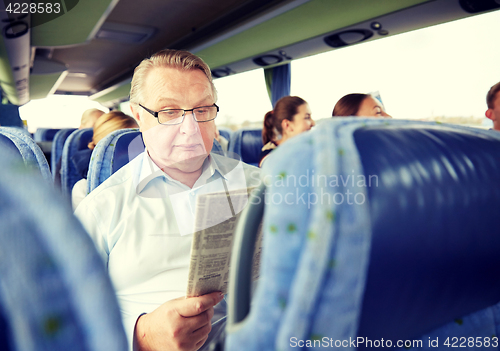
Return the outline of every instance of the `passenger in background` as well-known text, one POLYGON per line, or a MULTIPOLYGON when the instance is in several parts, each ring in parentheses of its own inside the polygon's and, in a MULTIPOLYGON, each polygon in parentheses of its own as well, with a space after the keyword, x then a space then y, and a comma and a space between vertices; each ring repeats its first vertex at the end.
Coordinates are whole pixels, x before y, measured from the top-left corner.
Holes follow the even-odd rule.
POLYGON ((111 111, 98 119, 94 126, 92 140, 88 145, 88 149, 79 151, 72 157, 72 161, 79 173, 83 178, 75 184, 72 190, 72 199, 73 209, 75 209, 87 194, 87 175, 92 152, 98 142, 110 133, 118 129, 133 128, 139 128, 136 120, 120 111, 111 111))
MULTIPOLYGON (((104 113, 104 112, 96 108, 92 108, 87 110, 82 114, 81 123, 78 129, 92 128, 96 122, 104 113)), ((61 176, 62 158, 57 162, 56 166, 54 183, 59 186, 61 186, 61 176)))
POLYGON ((79 127, 79 129, 92 128, 96 122, 104 113, 104 112, 98 109, 94 108, 93 109, 89 109, 84 112, 81 119, 81 123, 79 127))
POLYGON ((493 121, 493 129, 499 131, 500 131, 500 82, 491 87, 487 94, 487 97, 486 97, 488 109, 485 113, 486 117, 493 121))
POLYGON ((296 96, 287 96, 278 100, 274 109, 265 114, 262 133, 263 145, 260 157, 259 167, 261 167, 264 161, 271 152, 278 146, 290 138, 311 129, 316 124, 311 116, 311 110, 307 102, 301 98, 296 96))
POLYGON ((365 117, 381 117, 392 118, 384 110, 384 108, 380 102, 371 95, 367 94, 353 93, 344 96, 337 102, 333 110, 332 115, 334 117, 362 116, 365 117))

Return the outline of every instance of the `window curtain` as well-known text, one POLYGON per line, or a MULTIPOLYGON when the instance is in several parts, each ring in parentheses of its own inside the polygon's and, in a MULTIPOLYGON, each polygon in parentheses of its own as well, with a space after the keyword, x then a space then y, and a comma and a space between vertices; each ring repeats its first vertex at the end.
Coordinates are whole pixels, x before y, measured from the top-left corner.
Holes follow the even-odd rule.
POLYGON ((290 95, 291 77, 291 63, 264 69, 267 91, 268 89, 268 94, 272 103, 273 108, 278 100, 283 97, 290 95))

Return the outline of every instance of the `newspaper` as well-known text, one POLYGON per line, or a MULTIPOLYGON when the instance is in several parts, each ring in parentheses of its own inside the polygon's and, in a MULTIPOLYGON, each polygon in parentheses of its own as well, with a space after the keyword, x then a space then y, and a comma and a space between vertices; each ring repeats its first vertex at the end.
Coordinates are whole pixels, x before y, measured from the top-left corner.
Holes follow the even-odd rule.
MULTIPOLYGON (((199 195, 196 205, 195 218, 195 231, 191 248, 191 255, 187 290, 186 297, 198 296, 217 291, 226 294, 228 287, 229 269, 233 239, 237 221, 243 208, 247 205, 251 188, 232 190, 228 193, 221 192, 199 195)), ((259 275, 260 259, 262 247, 262 223, 260 223, 254 251, 252 274, 252 281, 257 280, 259 275)))

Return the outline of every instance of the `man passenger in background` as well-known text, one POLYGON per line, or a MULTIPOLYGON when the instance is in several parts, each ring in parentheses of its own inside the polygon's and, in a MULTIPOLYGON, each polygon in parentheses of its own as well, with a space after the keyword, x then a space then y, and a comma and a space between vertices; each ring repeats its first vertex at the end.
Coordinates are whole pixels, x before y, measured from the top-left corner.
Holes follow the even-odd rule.
POLYGON ((500 131, 500 82, 491 87, 487 94, 486 99, 488 108, 485 113, 486 117, 493 121, 493 129, 499 131, 500 131))
MULTIPOLYGON (((130 94, 131 110, 140 127, 147 150, 114 174, 85 198, 75 212, 91 236, 104 260, 116 291, 130 347, 140 350, 197 350, 208 345, 207 338, 211 338, 223 329, 223 323, 211 324, 214 308, 224 297, 218 292, 196 297, 186 298, 190 252, 194 222, 194 201, 198 194, 259 185, 259 169, 238 161, 210 153, 216 133, 214 120, 218 111, 216 92, 209 67, 198 57, 186 51, 163 50, 142 62, 135 70, 130 94)), ((216 314, 221 303, 214 309, 216 314)))

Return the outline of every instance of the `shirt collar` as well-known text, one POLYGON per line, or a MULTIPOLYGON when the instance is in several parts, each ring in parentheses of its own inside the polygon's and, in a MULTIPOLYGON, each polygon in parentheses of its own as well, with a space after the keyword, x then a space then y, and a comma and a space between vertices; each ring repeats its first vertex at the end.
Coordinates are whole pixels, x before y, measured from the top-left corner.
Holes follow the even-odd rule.
MULTIPOLYGON (((149 183, 158 178, 164 179, 168 184, 173 182, 181 184, 180 182, 172 178, 158 167, 148 154, 147 149, 145 149, 139 175, 139 180, 137 188, 138 193, 142 192, 149 183)), ((193 189, 206 184, 214 177, 221 177, 226 180, 228 180, 221 170, 218 164, 210 154, 205 160, 202 167, 202 173, 194 185, 193 189)))

